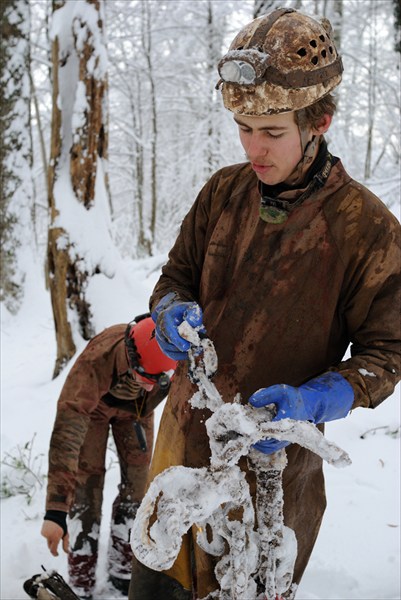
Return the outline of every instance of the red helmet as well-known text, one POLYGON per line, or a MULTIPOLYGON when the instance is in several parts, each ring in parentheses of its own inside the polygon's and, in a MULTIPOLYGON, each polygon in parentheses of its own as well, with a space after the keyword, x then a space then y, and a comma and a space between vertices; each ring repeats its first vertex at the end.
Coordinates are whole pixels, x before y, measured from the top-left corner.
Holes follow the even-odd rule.
MULTIPOLYGON (((125 342, 132 369, 142 376, 145 379, 152 383, 157 383, 162 387, 167 387, 166 372, 173 371, 176 369, 177 361, 173 360, 164 354, 156 340, 155 333, 155 326, 151 317, 147 317, 143 318, 137 317, 132 324, 128 325, 125 338, 125 342)), ((169 385, 169 377, 167 376, 169 385)))

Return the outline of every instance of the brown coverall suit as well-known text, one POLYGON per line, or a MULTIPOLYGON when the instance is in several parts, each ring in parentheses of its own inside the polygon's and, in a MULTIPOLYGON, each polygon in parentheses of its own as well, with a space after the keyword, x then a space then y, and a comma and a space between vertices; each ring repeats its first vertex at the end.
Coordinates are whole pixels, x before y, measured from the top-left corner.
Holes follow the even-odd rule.
MULTIPOLYGON (((400 375, 400 227, 398 221, 378 198, 348 175, 339 160, 335 158, 325 185, 308 196, 290 212, 286 222, 279 224, 265 222, 259 217, 260 195, 256 176, 248 162, 219 170, 204 187, 182 224, 179 235, 151 298, 151 309, 169 292, 175 292, 182 300, 195 301, 203 308, 206 330, 216 349, 220 366, 213 380, 224 401, 231 402, 239 391, 244 404, 257 389, 281 383, 297 386, 330 369, 339 371, 354 388, 354 407, 375 407, 392 393, 400 375), (342 360, 351 343, 351 359, 342 360)), ((179 364, 163 415, 150 472, 150 480, 171 465, 202 467, 209 465, 210 449, 204 423, 210 415, 209 411, 189 407, 188 402, 197 389, 187 378, 187 366, 185 360, 179 364)), ((298 584, 306 567, 319 531, 326 503, 321 458, 293 443, 286 449, 288 460, 283 476, 285 524, 296 532, 298 551, 293 580, 298 584)), ((176 562, 168 572, 160 573, 150 570, 134 559, 130 600, 204 598, 217 589, 213 559, 197 546, 192 533, 188 532, 176 562)), ((298 199, 306 190, 289 190, 278 196, 291 202, 298 199)), ((254 482, 252 472, 247 473, 252 488, 254 482)))

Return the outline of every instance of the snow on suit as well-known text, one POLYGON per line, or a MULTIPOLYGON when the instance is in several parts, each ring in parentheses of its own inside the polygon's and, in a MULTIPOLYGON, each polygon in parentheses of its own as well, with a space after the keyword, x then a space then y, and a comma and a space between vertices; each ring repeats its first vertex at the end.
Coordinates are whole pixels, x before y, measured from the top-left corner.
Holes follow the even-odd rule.
MULTIPOLYGON (((257 179, 249 163, 222 168, 207 182, 182 224, 180 232, 151 298, 151 310, 168 292, 175 292, 182 300, 197 301, 204 311, 204 324, 217 352, 219 367, 213 381, 225 401, 230 403, 239 391, 244 403, 258 389, 281 383, 298 386, 328 370, 338 370, 353 387, 355 398, 353 407, 375 407, 392 393, 400 372, 400 227, 397 220, 377 197, 349 176, 338 159, 334 159, 329 176, 324 186, 291 211, 286 222, 278 224, 264 222, 259 216, 260 198, 257 179), (343 360, 350 343, 351 358, 343 360)), ((187 360, 179 363, 162 418, 150 472, 150 480, 169 466, 205 467, 209 464, 210 451, 204 423, 211 414, 208 410, 194 409, 187 403, 197 389, 187 378, 187 360)), ((298 547, 293 581, 298 584, 306 567, 319 531, 326 503, 321 458, 293 443, 287 448, 288 464, 283 473, 284 523, 295 531, 298 547)), ((134 558, 130 600, 188 598, 205 598, 218 588, 213 570, 215 559, 196 546, 194 530, 186 535, 176 562, 168 572, 160 573, 148 569, 134 558)), ((296 199, 304 190, 292 190, 279 195, 283 199, 296 199)), ((255 485, 253 472, 247 475, 253 494, 255 485)), ((245 459, 241 468, 247 471, 245 459)))
POLYGON ((131 377, 124 344, 125 324, 109 327, 90 341, 70 371, 60 394, 49 453, 49 468, 46 509, 69 512, 70 549, 68 558, 70 582, 77 588, 88 592, 94 587, 105 473, 105 459, 109 433, 111 428, 117 452, 121 475, 118 494, 114 501, 112 511, 111 535, 109 547, 109 574, 125 580, 130 578, 132 553, 129 543, 129 531, 144 493, 153 444, 153 408, 165 397, 157 387, 149 394, 131 377), (139 420, 146 434, 148 449, 144 452, 140 447, 133 423, 139 420))

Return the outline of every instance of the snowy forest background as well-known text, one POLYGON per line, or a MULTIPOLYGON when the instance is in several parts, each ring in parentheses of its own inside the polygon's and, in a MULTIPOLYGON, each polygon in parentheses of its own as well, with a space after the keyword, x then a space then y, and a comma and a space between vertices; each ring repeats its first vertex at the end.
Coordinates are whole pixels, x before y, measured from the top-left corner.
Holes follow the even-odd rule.
POLYGON ((46 285, 50 291, 57 333, 56 375, 75 353, 77 335, 87 339, 94 333, 96 316, 88 300, 88 286, 102 276, 113 278, 117 257, 137 259, 165 252, 171 247, 180 223, 202 185, 218 167, 243 160, 232 117, 225 109, 215 88, 218 79, 216 65, 239 26, 281 4, 328 17, 332 22, 345 69, 337 115, 329 137, 332 152, 340 156, 352 176, 372 189, 391 208, 397 210, 400 188, 400 6, 398 0, 255 0, 237 1, 204 0, 134 1, 123 0, 1 0, 1 99, 2 118, 1 179, 1 300, 9 311, 16 315, 23 298, 28 256, 43 263, 46 285))
MULTIPOLYGON (((2 554, 1 599, 22 598, 21 581, 51 562, 39 534, 43 506, 45 459, 58 394, 74 359, 92 335, 117 322, 124 322, 147 310, 147 300, 182 220, 205 181, 220 166, 244 160, 235 125, 215 89, 218 78, 216 65, 240 26, 277 6, 288 6, 330 18, 345 68, 339 96, 338 111, 328 137, 331 151, 342 159, 349 174, 372 190, 400 217, 400 90, 401 8, 398 0, 65 0, 0 0, 0 85, 1 255, 0 292, 2 328, 2 501, 2 554), (38 561, 30 548, 40 546, 38 561)), ((390 530, 376 530, 372 513, 366 512, 383 557, 379 574, 364 556, 365 587, 341 571, 334 583, 327 572, 314 580, 316 593, 304 592, 303 598, 399 598, 399 457, 399 388, 379 410, 351 419, 345 430, 333 426, 337 443, 347 439, 352 447, 347 449, 362 470, 335 488, 340 476, 327 482, 337 491, 335 508, 348 480, 355 504, 373 485, 375 492, 368 502, 380 506, 390 530), (358 457, 375 456, 367 474, 358 457), (362 451, 360 435, 377 430, 383 435, 368 435, 362 451)), ((326 546, 338 561, 354 553, 354 545, 343 551, 338 533, 338 555, 329 540, 326 546)), ((111 449, 110 468, 112 479, 115 462, 111 449)), ((347 520, 343 533, 355 525, 347 520)), ((65 563, 56 566, 64 574, 65 563)))

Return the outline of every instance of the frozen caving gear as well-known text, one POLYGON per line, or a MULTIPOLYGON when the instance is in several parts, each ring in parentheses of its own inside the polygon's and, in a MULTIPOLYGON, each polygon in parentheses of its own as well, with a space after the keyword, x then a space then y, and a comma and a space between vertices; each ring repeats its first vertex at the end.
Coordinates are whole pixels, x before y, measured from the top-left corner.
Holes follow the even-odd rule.
MULTIPOLYGON (((303 421, 310 421, 316 424, 344 418, 349 413, 354 401, 354 395, 353 388, 343 376, 336 372, 328 372, 298 387, 294 387, 282 384, 260 389, 249 398, 249 403, 254 407, 259 408, 272 404, 276 405, 276 414, 272 421, 276 421, 287 418, 303 421)), ((259 441, 254 447, 265 454, 269 454, 287 446, 289 442, 281 442, 271 439, 259 441)))
POLYGON ((191 327, 203 330, 203 315, 201 307, 195 302, 190 302, 182 301, 175 293, 171 292, 161 299, 152 313, 152 318, 156 325, 156 338, 160 346, 165 354, 175 360, 185 360, 188 356, 188 351, 191 343, 180 336, 178 328, 185 320, 191 327))
POLYGON ((42 565, 43 573, 35 575, 28 580, 25 581, 23 585, 24 591, 32 598, 36 598, 39 600, 79 600, 79 598, 68 585, 60 574, 55 571, 49 571, 48 573, 42 565))
MULTIPOLYGON (((200 395, 207 408, 214 413, 206 423, 212 454, 209 468, 195 471, 181 466, 169 469, 151 484, 138 512, 131 535, 131 543, 135 557, 152 569, 163 570, 172 566, 179 553, 183 534, 188 526, 195 525, 198 529, 197 544, 207 553, 219 558, 215 571, 220 590, 219 598, 256 598, 257 579, 263 582, 266 598, 276 598, 276 592, 288 592, 290 587, 297 548, 294 533, 283 526, 283 510, 282 473, 287 463, 285 451, 263 458, 253 449, 248 456, 248 462, 257 479, 257 508, 255 514, 249 486, 237 463, 250 449, 250 444, 266 434, 281 438, 280 432, 273 425, 286 429, 287 440, 301 444, 337 466, 351 464, 348 456, 338 447, 330 457, 332 447, 313 424, 290 420, 279 423, 268 423, 274 414, 273 410, 258 411, 249 406, 244 407, 235 402, 224 402, 217 389, 208 377, 205 366, 211 362, 217 367, 218 361, 214 346, 210 339, 199 340, 194 338, 193 347, 189 352, 190 363, 197 375, 199 393, 194 396, 199 404, 200 395), (209 502, 210 495, 220 498, 218 504, 209 502), (181 527, 169 528, 171 522, 182 523, 181 527), (167 533, 169 540, 168 547, 163 543, 167 533), (204 357, 198 362, 200 346, 204 357), (255 537, 255 516, 258 533, 255 537), (287 557, 282 565, 283 552, 287 557), (148 532, 152 522, 152 536, 148 532), (261 418, 268 422, 262 423, 261 418)), ((191 382, 194 377, 188 373, 191 382)))
POLYGON ((337 52, 330 23, 326 18, 319 21, 290 8, 280 8, 254 20, 245 26, 234 39, 227 54, 218 62, 218 70, 221 78, 218 85, 222 84, 222 96, 225 107, 232 112, 247 115, 265 115, 299 110, 313 104, 331 92, 341 81, 343 68, 341 59, 337 52))
POLYGON ((149 313, 136 317, 127 327, 125 337, 125 343, 131 368, 144 379, 153 384, 157 383, 161 389, 167 391, 170 385, 170 377, 177 365, 177 362, 162 352, 161 348, 156 340, 154 323, 149 313))

